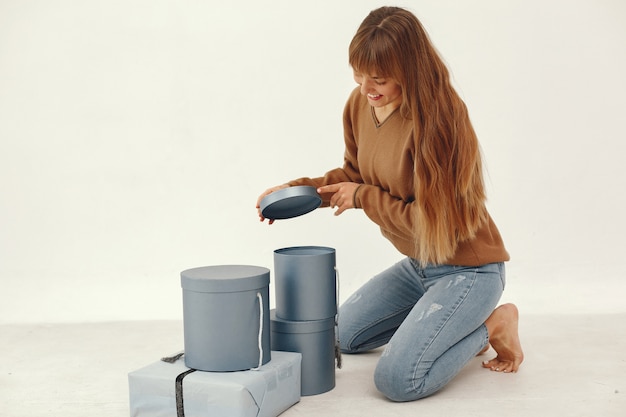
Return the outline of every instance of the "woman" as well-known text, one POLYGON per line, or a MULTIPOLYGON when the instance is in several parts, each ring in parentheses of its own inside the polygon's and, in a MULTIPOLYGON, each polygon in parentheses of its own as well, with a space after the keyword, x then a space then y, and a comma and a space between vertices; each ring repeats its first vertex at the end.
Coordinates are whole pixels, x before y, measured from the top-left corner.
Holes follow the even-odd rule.
POLYGON ((375 371, 375 382, 378 389, 393 401, 411 401, 433 394, 447 384, 474 356, 487 350, 491 344, 498 357, 482 363, 485 368, 501 372, 516 372, 524 359, 517 331, 518 313, 514 305, 506 304, 494 310, 503 292, 505 281, 504 263, 509 257, 497 228, 486 209, 479 145, 465 106, 451 85, 448 71, 417 18, 402 8, 384 7, 371 12, 360 26, 350 45, 349 60, 358 86, 349 97, 344 113, 345 158, 343 168, 337 168, 318 178, 302 178, 267 190, 259 198, 257 205, 264 196, 279 189, 296 185, 316 186, 325 206, 336 207, 336 216, 351 208, 362 209, 368 217, 380 227, 382 233, 406 258, 370 280, 341 306, 339 316, 339 336, 342 350, 347 353, 362 352, 386 345, 375 371))

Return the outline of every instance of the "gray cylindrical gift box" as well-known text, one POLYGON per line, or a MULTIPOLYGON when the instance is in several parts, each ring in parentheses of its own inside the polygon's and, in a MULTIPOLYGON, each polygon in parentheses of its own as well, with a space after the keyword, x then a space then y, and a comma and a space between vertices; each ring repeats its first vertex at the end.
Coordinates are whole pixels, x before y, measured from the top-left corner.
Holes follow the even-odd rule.
POLYGON ((240 265, 223 265, 195 268, 181 272, 181 285, 183 289, 183 306, 185 365, 190 368, 205 371, 237 371, 250 369, 269 362, 271 358, 269 303, 269 269, 261 267, 240 265), (261 331, 261 343, 258 342, 261 331))
POLYGON ((337 312, 336 263, 335 249, 327 247, 315 246, 302 246, 279 249, 274 251, 274 270, 276 305, 276 317, 287 320, 302 321, 320 320, 335 317, 337 312))
POLYGON ((332 390, 335 386, 335 318, 312 321, 292 321, 280 319, 276 315, 276 310, 271 310, 271 345, 273 350, 280 351, 298 352, 302 354, 301 371, 301 395, 307 396, 320 394, 332 390))

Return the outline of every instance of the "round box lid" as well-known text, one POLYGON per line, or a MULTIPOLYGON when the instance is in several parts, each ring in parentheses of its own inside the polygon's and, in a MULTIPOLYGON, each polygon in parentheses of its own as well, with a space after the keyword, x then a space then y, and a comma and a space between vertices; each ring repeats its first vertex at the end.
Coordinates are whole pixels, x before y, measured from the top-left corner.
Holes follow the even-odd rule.
POLYGON ((335 249, 333 248, 321 246, 297 246, 293 247, 288 247, 274 250, 275 255, 296 256, 314 256, 327 255, 335 253, 335 249))
POLYGON ((273 220, 278 219, 288 219, 306 214, 321 206, 322 200, 315 187, 309 186, 293 186, 287 188, 281 189, 266 196, 261 200, 260 205, 261 213, 265 218, 273 220))
POLYGON ((272 309, 270 312, 271 330, 278 333, 319 333, 334 328, 335 324, 335 318, 331 317, 326 319, 306 321, 294 321, 282 319, 276 316, 276 310, 272 309))
POLYGON ((181 272, 181 285, 183 289, 198 292, 235 292, 259 289, 269 285, 270 279, 270 273, 269 269, 263 267, 242 265, 219 265, 217 266, 208 266, 189 269, 181 272))

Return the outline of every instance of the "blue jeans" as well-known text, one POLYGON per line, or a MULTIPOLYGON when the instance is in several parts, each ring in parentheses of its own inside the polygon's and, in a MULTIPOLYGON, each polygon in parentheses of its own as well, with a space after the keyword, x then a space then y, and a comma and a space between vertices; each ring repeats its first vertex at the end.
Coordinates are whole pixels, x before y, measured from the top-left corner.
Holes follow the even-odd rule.
POLYGON ((431 395, 443 387, 479 352, 488 344, 488 333, 484 322, 491 315, 501 296, 505 285, 504 263, 489 264, 477 267, 452 266, 448 265, 420 267, 418 262, 410 258, 406 258, 373 278, 357 291, 339 308, 339 337, 342 351, 346 353, 359 353, 387 344, 377 365, 374 378, 377 388, 392 401, 411 401, 431 395))

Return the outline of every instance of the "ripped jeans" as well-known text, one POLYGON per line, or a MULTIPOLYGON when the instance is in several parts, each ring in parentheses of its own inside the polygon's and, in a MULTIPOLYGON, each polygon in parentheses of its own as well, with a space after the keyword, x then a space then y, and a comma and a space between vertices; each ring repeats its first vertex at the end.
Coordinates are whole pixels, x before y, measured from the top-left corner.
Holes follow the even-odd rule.
POLYGON ((339 339, 344 353, 359 353, 387 344, 377 365, 374 378, 377 388, 392 401, 411 401, 431 395, 443 387, 476 355, 488 344, 488 333, 484 322, 491 315, 503 292, 505 283, 505 271, 503 262, 473 267, 452 266, 448 265, 420 267, 418 262, 410 258, 406 258, 373 278, 357 291, 339 309, 339 339))

